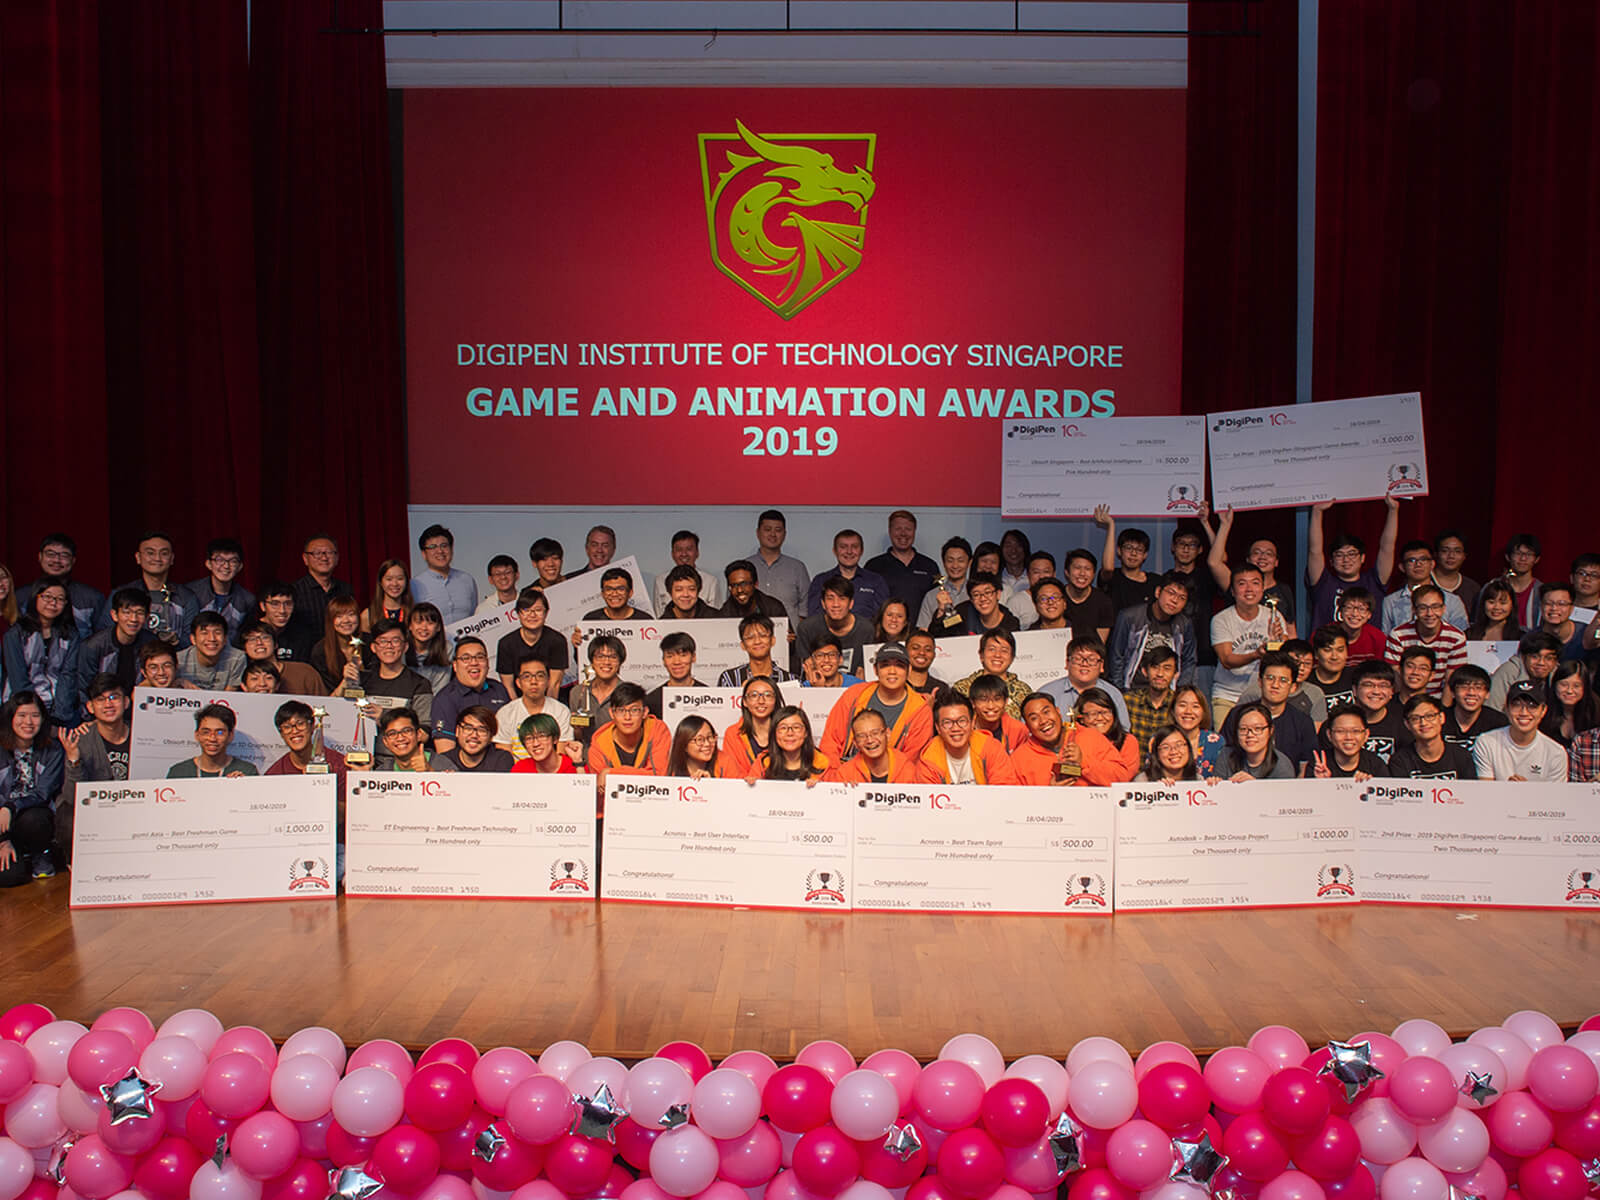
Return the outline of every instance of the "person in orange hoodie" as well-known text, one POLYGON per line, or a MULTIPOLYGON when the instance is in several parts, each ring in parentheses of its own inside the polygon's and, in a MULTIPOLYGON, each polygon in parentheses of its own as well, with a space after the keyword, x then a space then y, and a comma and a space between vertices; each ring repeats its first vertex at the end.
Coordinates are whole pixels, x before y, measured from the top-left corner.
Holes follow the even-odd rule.
POLYGON ((1083 728, 1101 734, 1107 742, 1111 753, 1110 761, 1103 768, 1097 767, 1094 778, 1090 782, 1096 785, 1130 782, 1142 766, 1143 753, 1138 739, 1122 727, 1109 694, 1097 688, 1090 688, 1080 694, 1076 706, 1078 723, 1083 728))
POLYGON ((901 643, 889 642, 880 646, 873 660, 877 681, 854 685, 845 691, 831 710, 819 746, 820 751, 835 763, 849 760, 857 752, 852 737, 852 723, 855 715, 869 708, 879 711, 885 718, 890 746, 915 759, 933 737, 932 712, 927 699, 908 686, 909 656, 901 643))
POLYGON ((752 785, 761 780, 805 781, 809 788, 823 779, 831 764, 827 758, 816 751, 811 728, 804 710, 796 706, 784 706, 773 715, 772 746, 761 754, 746 776, 746 781, 752 785))
POLYGON ((600 776, 600 787, 604 789, 606 776, 610 774, 645 775, 662 775, 666 773, 671 747, 671 736, 665 723, 649 715, 646 706, 646 692, 636 684, 618 684, 611 697, 612 720, 596 730, 588 749, 585 766, 589 773, 600 776))
POLYGON ((753 675, 745 681, 741 700, 740 719, 725 730, 717 771, 719 778, 744 779, 754 764, 770 746, 773 714, 783 701, 777 682, 767 675, 753 675))
POLYGON ((1027 726, 1007 711, 1010 698, 1006 681, 998 675, 980 674, 971 684, 968 693, 974 709, 974 728, 995 737, 1009 756, 1028 738, 1027 726))
POLYGON ((971 700, 949 689, 937 694, 932 703, 936 737, 925 746, 919 759, 917 782, 931 784, 971 783, 999 785, 1019 782, 1009 758, 997 738, 973 728, 974 714, 971 700))
MULTIPOLYGON (((1132 779, 1132 773, 1123 775, 1124 763, 1104 734, 1076 720, 1076 710, 1070 722, 1064 723, 1054 699, 1046 693, 1036 692, 1025 699, 1022 706, 1029 737, 1012 755, 1011 762, 1020 783, 1035 786, 1103 786, 1132 779)), ((1110 699, 1096 689, 1089 689, 1108 703, 1110 699)))
POLYGON ((857 753, 848 762, 831 767, 824 777, 825 781, 851 783, 918 783, 917 759, 889 746, 888 728, 881 713, 871 708, 859 711, 851 721, 851 734, 857 753))

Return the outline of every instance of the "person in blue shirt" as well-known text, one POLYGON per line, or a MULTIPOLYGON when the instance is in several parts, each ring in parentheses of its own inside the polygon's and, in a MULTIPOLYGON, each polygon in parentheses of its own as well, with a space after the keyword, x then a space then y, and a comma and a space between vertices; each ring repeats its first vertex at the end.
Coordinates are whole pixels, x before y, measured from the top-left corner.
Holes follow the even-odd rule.
POLYGON ((476 581, 468 574, 453 567, 453 533, 438 523, 424 529, 418 540, 427 568, 412 578, 412 596, 416 603, 432 603, 439 609, 446 625, 472 617, 478 607, 478 591, 476 581))

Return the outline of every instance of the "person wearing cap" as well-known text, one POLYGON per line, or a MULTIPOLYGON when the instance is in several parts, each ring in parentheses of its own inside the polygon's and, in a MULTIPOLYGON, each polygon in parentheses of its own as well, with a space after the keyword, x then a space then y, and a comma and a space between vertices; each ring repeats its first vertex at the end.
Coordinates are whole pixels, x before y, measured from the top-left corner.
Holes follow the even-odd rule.
POLYGON ((1513 684, 1508 691, 1505 713, 1509 723, 1505 728, 1490 731, 1478 737, 1472 754, 1479 779, 1513 781, 1566 782, 1568 778, 1568 758, 1561 746, 1538 729, 1547 712, 1542 686, 1523 679, 1513 684))
POLYGON ((829 714, 818 750, 832 762, 844 763, 856 754, 852 722, 858 713, 869 709, 880 713, 889 731, 888 746, 914 759, 933 737, 932 713, 927 699, 907 686, 909 658, 903 645, 891 641, 879 647, 874 658, 875 682, 864 682, 846 689, 829 714))
POLYGON ((923 749, 918 760, 918 780, 926 784, 944 784, 1015 785, 1018 779, 1005 748, 998 739, 976 728, 972 702, 965 696, 947 689, 937 694, 932 703, 936 736, 923 749))

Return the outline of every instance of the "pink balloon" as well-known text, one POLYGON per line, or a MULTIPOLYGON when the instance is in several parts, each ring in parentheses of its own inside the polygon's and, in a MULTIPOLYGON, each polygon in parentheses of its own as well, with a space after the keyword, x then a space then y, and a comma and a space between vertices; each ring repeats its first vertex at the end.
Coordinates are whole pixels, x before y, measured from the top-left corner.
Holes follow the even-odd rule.
POLYGON ((278 1057, 277 1049, 271 1038, 262 1030, 253 1026, 235 1026, 224 1031, 211 1048, 208 1056, 213 1062, 225 1054, 236 1053, 250 1054, 259 1060, 270 1070, 275 1067, 278 1057))
POLYGON ((412 1200, 476 1200, 476 1194, 471 1186, 461 1178, 447 1174, 442 1174, 415 1194, 412 1200))
POLYGON ((744 1137, 718 1141, 719 1172, 722 1177, 742 1187, 751 1188, 763 1186, 775 1176, 781 1164, 781 1144, 777 1132, 766 1122, 758 1121, 744 1137))
POLYGON ((1435 1058, 1451 1045, 1451 1038, 1438 1024, 1426 1019, 1414 1018, 1403 1022, 1394 1029, 1391 1036, 1409 1055, 1422 1055, 1435 1058))
POLYGON ((330 1029, 314 1026, 300 1029, 286 1038, 279 1052, 279 1061, 303 1054, 314 1054, 325 1059, 338 1071, 344 1071, 349 1054, 341 1037, 330 1029))
POLYGON ((14 1200, 24 1192, 34 1176, 34 1160, 28 1150, 7 1138, 0 1137, 0 1200, 14 1200))
POLYGON ((221 1169, 207 1161, 202 1163, 193 1176, 190 1192, 191 1200, 260 1200, 263 1190, 261 1182, 250 1178, 234 1163, 228 1160, 221 1169))
POLYGON ((1490 1138, 1486 1126, 1477 1114, 1453 1106, 1448 1114, 1433 1123, 1418 1126, 1418 1148, 1427 1159, 1444 1172, 1462 1174, 1475 1170, 1484 1163, 1490 1148, 1490 1138))
POLYGON ((1133 1058, 1121 1044, 1107 1037, 1091 1036, 1080 1040, 1071 1049, 1065 1064, 1070 1075, 1076 1076, 1080 1070, 1093 1062, 1103 1061, 1121 1064, 1132 1075, 1133 1058))
POLYGON ((510 1092, 517 1084, 539 1073, 539 1068, 530 1055, 516 1047, 496 1047, 484 1053, 472 1069, 471 1080, 479 1104, 492 1114, 504 1115, 510 1092))
POLYGON ((1249 1180, 1263 1182, 1276 1176, 1287 1168, 1289 1161, 1289 1149, 1280 1132, 1259 1112, 1249 1112, 1240 1115, 1230 1124, 1223 1137, 1223 1149, 1233 1170, 1249 1180))
POLYGON ((512 1087, 506 1099, 505 1116, 507 1127, 515 1137, 534 1144, 548 1144, 567 1132, 571 1124, 573 1112, 573 1097, 565 1084, 552 1075, 540 1073, 523 1080, 512 1087))
POLYGON ((33 1032, 55 1020, 54 1014, 45 1006, 32 1003, 23 1003, 10 1008, 0 1015, 0 1039, 24 1043, 33 1032))
POLYGON ((1279 1025, 1269 1025, 1258 1029, 1247 1042, 1247 1048, 1254 1052, 1275 1072, 1290 1066, 1298 1066, 1310 1052, 1309 1048, 1303 1037, 1293 1030, 1279 1025))
POLYGON ((662 1128, 642 1126, 630 1118, 619 1122, 613 1129, 618 1152, 628 1164, 640 1170, 648 1169, 649 1155, 655 1141, 665 1132, 662 1128))
POLYGON ((133 1043, 126 1035, 114 1030, 91 1030, 76 1040, 67 1055, 67 1073, 69 1078, 82 1089, 92 1090, 121 1078, 137 1063, 138 1053, 133 1043))
POLYGON ((1000 1149, 988 1135, 976 1128, 964 1128, 952 1133, 940 1148, 937 1157, 939 1181, 957 1196, 973 1200, 989 1196, 1004 1180, 1005 1161, 1000 1149))
POLYGON ((67 1064, 68 1056, 75 1043, 88 1032, 86 1027, 75 1021, 57 1020, 42 1026, 29 1035, 23 1044, 33 1058, 36 1081, 59 1085, 67 1079, 67 1064))
POLYGON ((762 1092, 763 1110, 778 1129, 801 1134, 821 1125, 828 1120, 833 1084, 815 1068, 799 1064, 792 1064, 781 1068, 769 1078, 762 1092))
POLYGON ((416 1063, 419 1068, 433 1062, 444 1062, 455 1066, 469 1074, 479 1057, 478 1051, 470 1042, 460 1038, 444 1038, 432 1044, 420 1054, 416 1063))
POLYGON ((1287 1171, 1264 1184, 1260 1193, 1261 1200, 1324 1200, 1325 1194, 1319 1182, 1301 1171, 1287 1171))
POLYGON ((1032 1082, 1044 1092, 1051 1107, 1051 1120, 1057 1118, 1066 1107, 1069 1083, 1068 1070, 1055 1060, 1042 1055, 1028 1055, 1014 1061, 1006 1070, 1006 1078, 1020 1078, 1032 1082))
POLYGON ((1210 1194, 1205 1189, 1177 1180, 1168 1180, 1142 1193, 1139 1200, 1209 1200, 1210 1194))
POLYGON ((197 1092, 205 1075, 207 1064, 206 1054, 194 1041, 181 1035, 163 1034, 154 1039, 141 1053, 138 1064, 141 1074, 152 1081, 162 1083, 162 1099, 168 1103, 192 1096, 197 1092))
POLYGON ((1137 1106, 1138 1092, 1130 1067, 1115 1059, 1092 1060, 1076 1070, 1069 1065, 1069 1107, 1082 1123, 1098 1129, 1112 1129, 1131 1118, 1137 1106))
MULTIPOLYGON (((1600 1073, 1591 1059, 1582 1050, 1559 1041, 1543 1044, 1533 1055, 1528 1068, 1528 1088, 1536 1099, 1548 1109, 1558 1112, 1573 1112, 1586 1108, 1600 1090, 1600 1073)), ((1524 1023, 1533 1021, 1530 1015, 1524 1023)))
POLYGON ((1190 1067, 1197 1071, 1201 1071, 1201 1065, 1198 1059, 1190 1049, 1178 1043, 1170 1041, 1161 1041, 1150 1044, 1138 1056, 1134 1064, 1135 1080, 1141 1080, 1153 1067, 1169 1062, 1176 1062, 1190 1067))
POLYGON ((1392 1164, 1409 1155, 1416 1144, 1416 1126, 1402 1115, 1389 1098, 1376 1097, 1358 1102, 1349 1118, 1359 1137, 1363 1156, 1371 1161, 1387 1165, 1392 1164))
POLYGON ((1204 1118, 1210 1109, 1211 1097, 1202 1075, 1198 1068, 1179 1061, 1168 1061, 1153 1066, 1137 1084, 1139 1106, 1146 1118, 1168 1131, 1174 1131, 1194 1124, 1204 1118))
POLYGON ((187 1009, 174 1014, 159 1026, 155 1034, 158 1039, 171 1036, 184 1037, 194 1043, 204 1054, 208 1054, 223 1032, 222 1022, 208 1011, 201 1009, 187 1009))
POLYGON ((330 1129, 334 1123, 331 1111, 320 1118, 296 1122, 302 1156, 318 1159, 328 1157, 327 1141, 330 1129))
POLYGON ((67 1132, 67 1126, 58 1112, 58 1086, 44 1083, 35 1083, 4 1108, 3 1123, 6 1135, 26 1149, 41 1149, 50 1146, 67 1132))
POLYGON ((574 1041, 559 1041, 549 1046, 538 1058, 538 1064, 541 1072, 551 1075, 560 1080, 565 1081, 572 1070, 593 1057, 586 1047, 574 1041))
POLYGON ((1293 1161, 1298 1169, 1324 1183, 1345 1179, 1359 1162, 1361 1149, 1358 1134, 1347 1119, 1330 1115, 1319 1128, 1310 1133, 1290 1140, 1290 1149, 1293 1161))
POLYGON ((675 1041, 666 1044, 657 1051, 654 1057, 666 1059, 676 1063, 689 1074, 693 1082, 697 1082, 713 1069, 712 1060, 705 1050, 695 1043, 684 1041, 675 1041))
POLYGON ((255 1179, 264 1181, 288 1172, 299 1156, 299 1137, 293 1121, 280 1113, 268 1111, 258 1113, 243 1119, 231 1138, 229 1145, 233 1160, 245 1174, 255 1179))
POLYGON ((1493 1145, 1506 1153, 1519 1157, 1529 1157, 1551 1144, 1554 1133, 1553 1120, 1529 1093, 1515 1090, 1502 1096, 1499 1102, 1482 1114, 1493 1145))
POLYGON ((762 1193, 762 1200, 818 1200, 802 1186, 792 1170, 784 1170, 775 1176, 767 1185, 762 1193))
MULTIPOLYGON (((537 1180, 519 1188, 512 1193, 511 1200, 567 1200, 566 1195, 546 1180, 537 1180)), ((646 1179, 632 1181, 619 1195, 627 1200, 658 1200, 666 1195, 646 1179), (641 1185, 641 1190, 637 1192, 630 1190, 641 1185)))
MULTIPOLYGON (((896 1200, 895 1194, 880 1185, 864 1179, 860 1179, 850 1184, 838 1193, 839 1200, 896 1200)), ((1003 1186, 994 1193, 989 1200, 1028 1200, 1027 1194, 1018 1191, 1018 1189, 1003 1186)), ((728 1200, 740 1200, 736 1196, 728 1200)))
POLYGON ((776 1062, 763 1052, 742 1049, 728 1056, 719 1065, 719 1069, 736 1070, 745 1075, 755 1084, 758 1090, 763 1089, 767 1081, 778 1069, 776 1062))
POLYGON ((468 1072, 448 1061, 437 1060, 420 1066, 403 1088, 403 1101, 405 1113, 412 1123, 425 1130, 439 1132, 455 1128, 468 1118, 474 1107, 474 1089, 468 1072))
MULTIPOLYGON (((899 1115, 906 1116, 912 1111, 914 1085, 923 1067, 913 1056, 902 1050, 892 1048, 876 1051, 861 1062, 862 1069, 873 1071, 881 1075, 893 1085, 899 1100, 899 1115)), ((1062 1101, 1064 1107, 1065 1090, 1064 1086, 1065 1072, 1063 1067, 1061 1074, 1063 1078, 1062 1101)), ((1049 1059, 1043 1059, 1054 1066, 1060 1066, 1049 1059)))
POLYGON ((963 1062, 974 1070, 979 1076, 985 1089, 992 1087, 1004 1077, 1005 1069, 1004 1058, 996 1045, 988 1038, 976 1033, 963 1033, 950 1038, 941 1049, 938 1057, 942 1060, 963 1062))
MULTIPOLYGON (((750 1078, 738 1070, 722 1067, 709 1072, 694 1084, 690 1102, 693 1121, 711 1137, 718 1140, 738 1138, 746 1134, 759 1118, 761 1110, 761 1091, 750 1078)), ((830 1104, 837 1104, 839 1093, 836 1087, 830 1104)))
POLYGON ((1461 1081, 1439 1060, 1425 1056, 1412 1056, 1401 1063, 1391 1075, 1389 1097, 1404 1116, 1414 1122, 1430 1122, 1440 1119, 1456 1106, 1461 1081))
POLYGON ((133 1181, 133 1164, 131 1160, 113 1152, 95 1135, 91 1134, 78 1139, 68 1152, 64 1166, 65 1182, 85 1200, 101 1200, 127 1188, 133 1181))
MULTIPOLYGON (((141 1191, 160 1200, 183 1200, 188 1194, 189 1184, 196 1170, 204 1160, 198 1151, 184 1138, 168 1136, 161 1139, 154 1148, 141 1157, 135 1169, 134 1182, 141 1191)), ((321 1182, 326 1186, 325 1174, 321 1182)))
POLYGON ((23 1094, 34 1082, 34 1064, 31 1055, 21 1043, 0 1039, 0 1105, 6 1104, 23 1094))
POLYGON ((215 1115, 200 1098, 194 1097, 185 1116, 184 1134, 190 1143, 208 1157, 212 1152, 217 1138, 230 1135, 239 1122, 215 1115))
POLYGON ((601 1057, 588 1060, 580 1064, 571 1071, 564 1081, 575 1096, 593 1097, 602 1083, 608 1088, 616 1099, 621 1100, 625 1095, 628 1073, 628 1068, 615 1058, 601 1057))
POLYGON ((378 1067, 363 1067, 347 1073, 335 1088, 331 1102, 331 1109, 338 1126, 348 1133, 365 1138, 375 1138, 386 1132, 398 1122, 404 1110, 404 1095, 402 1086, 394 1076, 378 1067))
POLYGON ((392 1075, 403 1085, 408 1082, 415 1070, 415 1066, 408 1051, 397 1043, 386 1039, 375 1039, 365 1043, 352 1052, 344 1068, 345 1074, 364 1067, 377 1067, 392 1075))
POLYGON ((1442 1172, 1430 1163, 1418 1158, 1406 1158, 1391 1165, 1379 1184, 1380 1200, 1447 1200, 1449 1185, 1442 1172))
POLYGON ((93 1131, 113 1153, 136 1159, 159 1143, 166 1134, 168 1126, 160 1100, 150 1099, 151 1116, 141 1119, 127 1119, 116 1125, 111 1124, 109 1108, 102 1107, 93 1131))
POLYGON ((1203 1071, 1203 1076, 1217 1107, 1231 1113, 1248 1111, 1260 1104, 1263 1090, 1272 1070, 1258 1054, 1244 1047, 1230 1046, 1217 1051, 1208 1058, 1203 1071))
MULTIPOLYGON (((631 1182, 623 1191, 621 1200, 668 1200, 669 1194, 661 1190, 648 1175, 631 1182)), ((554 1197, 550 1197, 549 1200, 568 1200, 564 1193, 559 1193, 554 1197)))
POLYGON ((58 1113, 71 1130, 81 1133, 89 1133, 96 1130, 100 1116, 105 1110, 105 1102, 97 1092, 87 1093, 68 1080, 61 1085, 57 1097, 58 1113))
POLYGON ((1047 1137, 1042 1136, 1030 1146, 1002 1147, 1005 1163, 1006 1181, 1031 1193, 1053 1192, 1063 1176, 1056 1168, 1053 1150, 1047 1137))
POLYGON ((823 1125, 804 1134, 796 1145, 793 1155, 793 1168, 797 1181, 811 1193, 832 1198, 858 1177, 861 1164, 859 1155, 853 1142, 833 1125, 823 1125))
POLYGON ((980 1104, 980 1119, 985 1130, 1001 1147, 1021 1147, 1034 1144, 1045 1132, 1052 1116, 1049 1100, 1038 1086, 1026 1080, 1003 1078, 988 1089, 980 1104))
POLYGON ((1365 1042, 1368 1046, 1371 1060, 1387 1078, 1407 1056, 1407 1052, 1401 1044, 1389 1035, 1376 1031, 1365 1031, 1348 1040, 1357 1044, 1365 1042))
POLYGON ((1553 1115, 1554 1139, 1555 1144, 1585 1160, 1600 1157, 1600 1097, 1596 1097, 1583 1109, 1573 1112, 1557 1113, 1553 1115))
POLYGON ((1600 1069, 1600 1029, 1582 1029, 1567 1040, 1567 1044, 1586 1053, 1596 1064, 1600 1069))
POLYGON ((1508 1181, 1505 1170, 1492 1157, 1485 1159, 1482 1165, 1474 1171, 1463 1173, 1446 1173, 1446 1181, 1463 1193, 1480 1197, 1484 1200, 1503 1200, 1507 1193, 1508 1181))
POLYGON ((212 1058, 206 1070, 200 1086, 200 1097, 213 1112, 228 1119, 237 1120, 256 1112, 266 1103, 270 1093, 271 1069, 265 1060, 247 1051, 227 1051, 212 1058))
POLYGON ((1491 1026, 1477 1030, 1467 1038, 1468 1043, 1488 1047, 1502 1060, 1506 1071, 1501 1091, 1515 1091, 1525 1088, 1527 1079, 1527 1069, 1532 1059, 1532 1049, 1520 1037, 1503 1028, 1491 1026))
POLYGON ((1133 1119, 1113 1130, 1106 1148, 1106 1165, 1121 1184, 1137 1191, 1141 1191, 1168 1177, 1173 1165, 1173 1154, 1170 1134, 1160 1126, 1145 1120, 1133 1119))
POLYGON ((1471 1110, 1486 1108, 1496 1103, 1502 1093, 1511 1090, 1507 1081, 1508 1071, 1499 1056, 1487 1046, 1469 1041, 1451 1046, 1439 1054, 1439 1060, 1447 1069, 1458 1088, 1456 1105, 1471 1110), (1498 1091, 1482 1103, 1473 1100, 1467 1092, 1459 1090, 1465 1086, 1468 1073, 1489 1077, 1490 1083, 1498 1091))
POLYGON ((831 1082, 836 1084, 841 1077, 856 1069, 856 1061, 846 1048, 837 1042, 820 1040, 808 1044, 796 1055, 795 1062, 815 1067, 831 1082))
POLYGON ((1521 1038, 1535 1052, 1547 1045, 1561 1044, 1564 1039, 1559 1025, 1550 1016, 1535 1010, 1521 1010, 1510 1015, 1501 1023, 1501 1027, 1521 1038))
POLYGON ((649 1057, 636 1064, 628 1073, 623 1100, 634 1120, 647 1127, 656 1127, 669 1108, 688 1103, 695 1086, 687 1071, 672 1060, 649 1057))
POLYGON ((281 1058, 270 1077, 269 1096, 274 1107, 292 1121, 316 1120, 330 1111, 334 1091, 339 1082, 339 1072, 323 1055, 304 1053, 281 1058))
POLYGON ((969 1126, 977 1120, 985 1089, 981 1078, 971 1066, 955 1060, 938 1060, 930 1064, 919 1073, 913 1088, 913 1103, 916 1113, 934 1127, 948 1132, 969 1126))

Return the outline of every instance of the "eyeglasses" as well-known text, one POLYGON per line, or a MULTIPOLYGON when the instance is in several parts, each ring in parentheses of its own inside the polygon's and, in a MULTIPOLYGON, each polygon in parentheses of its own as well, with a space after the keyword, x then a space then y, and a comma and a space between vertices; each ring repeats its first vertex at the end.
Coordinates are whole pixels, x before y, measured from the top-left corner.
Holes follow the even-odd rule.
POLYGON ((645 706, 638 704, 634 704, 619 708, 614 708, 612 711, 614 716, 642 716, 646 711, 645 706))
POLYGON ((601 650, 596 652, 590 656, 591 662, 610 661, 620 662, 621 660, 619 655, 612 651, 601 650))
POLYGON ((1433 561, 1432 556, 1418 556, 1414 555, 1402 559, 1402 564, 1408 566, 1425 564, 1433 561))
POLYGON ((236 556, 215 556, 209 560, 213 565, 220 567, 238 567, 242 566, 243 559, 236 556))
POLYGON ((489 660, 487 653, 469 653, 465 654, 457 654, 455 661, 459 663, 475 664, 486 664, 489 660))
POLYGON ((426 552, 433 552, 449 548, 452 544, 446 541, 436 540, 423 545, 422 549, 426 552))
POLYGON ((337 557, 337 551, 331 550, 318 550, 314 551, 306 551, 304 556, 316 559, 332 559, 337 557))
POLYGON ((292 718, 283 722, 280 726, 280 730, 284 732, 304 732, 310 728, 309 722, 301 718, 292 718))
POLYGON ((967 715, 954 718, 940 718, 937 723, 940 728, 949 729, 958 729, 970 726, 971 720, 967 715))
POLYGON ((1103 659, 1098 655, 1090 653, 1081 653, 1068 656, 1068 661, 1074 664, 1084 666, 1103 663, 1103 659))
POLYGON ((994 598, 998 593, 993 587, 982 587, 969 590, 969 598, 974 600, 994 598))
POLYGON ((405 643, 403 639, 398 637, 385 637, 373 641, 372 644, 375 649, 399 649, 404 647, 405 643))
POLYGON ((1036 602, 1037 605, 1052 604, 1065 604, 1065 597, 1058 593, 1053 591, 1039 593, 1036 602))
POLYGON ((603 584, 600 590, 604 593, 622 593, 631 590, 631 584, 620 582, 612 582, 614 583, 603 584))
POLYGON ((1436 711, 1419 711, 1413 713, 1408 720, 1417 724, 1425 724, 1443 720, 1443 713, 1436 711))
POLYGON ((474 733, 488 735, 491 731, 479 723, 466 723, 462 722, 457 724, 457 733, 474 733))
POLYGON ((413 726, 406 726, 402 727, 392 727, 382 734, 382 740, 387 741, 393 741, 416 736, 418 732, 417 728, 413 726))
POLYGON ((553 743, 557 740, 556 736, 546 733, 531 733, 522 740, 527 744, 542 743, 553 743))
POLYGON ((689 739, 692 744, 701 745, 709 745, 714 746, 718 743, 715 733, 704 733, 695 736, 689 739))
POLYGON ((1416 612, 1421 613, 1441 613, 1445 611, 1446 606, 1441 603, 1433 603, 1431 604, 1418 604, 1414 606, 1416 612))
POLYGON ((1241 723, 1237 728, 1238 733, 1242 736, 1263 736, 1269 731, 1269 726, 1265 725, 1254 725, 1246 726, 1241 723))

